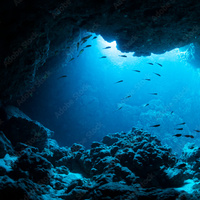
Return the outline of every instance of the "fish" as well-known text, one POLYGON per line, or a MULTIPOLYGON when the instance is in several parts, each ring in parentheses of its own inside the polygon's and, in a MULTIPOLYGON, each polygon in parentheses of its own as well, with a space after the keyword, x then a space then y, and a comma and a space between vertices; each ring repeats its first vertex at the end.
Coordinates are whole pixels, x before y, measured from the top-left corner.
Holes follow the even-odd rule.
POLYGON ((161 75, 157 73, 153 73, 156 75, 161 77, 161 75))
POLYGON ((80 43, 78 41, 77 46, 77 51, 78 51, 80 43))
POLYGON ((184 168, 182 167, 186 167, 186 164, 184 163, 180 164, 176 167, 179 169, 184 168))
POLYGON ((151 81, 151 79, 145 79, 143 80, 150 81, 151 81))
POLYGON ((107 58, 107 56, 101 56, 103 57, 99 57, 102 58, 107 58))
POLYGON ((162 67, 162 64, 158 63, 155 63, 158 65, 162 67))
POLYGON ((68 61, 70 62, 75 59, 73 58, 72 58, 68 61))
POLYGON ((199 133, 200 131, 200 130, 194 130, 194 131, 199 133))
POLYGON ((131 95, 129 95, 124 98, 122 98, 122 100, 125 99, 127 99, 131 97, 131 95))
POLYGON ((87 40, 83 40, 82 43, 82 45, 87 42, 87 40))
POLYGON ((104 48, 102 49, 110 49, 111 47, 112 46, 108 46, 104 48))
POLYGON ((183 128, 175 128, 175 130, 183 130, 183 128))
POLYGON ((121 57, 128 57, 125 55, 118 55, 121 57))
POLYGON ((90 38, 92 35, 89 35, 84 37, 80 40, 83 41, 84 41, 90 38))
POLYGON ((171 114, 175 113, 173 112, 175 111, 171 111, 171 114))
POLYGON ((122 80, 120 80, 114 83, 120 83, 124 81, 122 80))
POLYGON ((150 126, 151 127, 159 127, 160 125, 161 124, 158 124, 150 126))
POLYGON ((96 37, 98 36, 95 36, 94 35, 93 40, 98 38, 96 37))
POLYGON ((117 110, 121 110, 123 107, 122 106, 117 109, 117 110))
POLYGON ((145 104, 144 107, 150 106, 149 105, 149 104, 145 104))
POLYGON ((181 137, 183 135, 181 134, 175 134, 177 135, 172 135, 176 137, 181 137))
POLYGON ((63 75, 62 77, 61 75, 58 79, 67 77, 67 75, 63 75))
POLYGON ((77 57, 78 57, 83 53, 84 49, 81 49, 77 57))
POLYGON ((140 72, 142 71, 136 70, 131 70, 136 72, 140 72))
POLYGON ((153 65, 153 63, 152 63, 148 63, 146 64, 153 65))
POLYGON ((154 95, 158 95, 158 93, 148 93, 154 95))
POLYGON ((86 48, 91 47, 93 45, 88 45, 86 46, 84 47, 86 48))
POLYGON ((182 123, 176 125, 185 125, 187 123, 184 122, 182 123))
POLYGON ((194 136, 192 135, 183 135, 188 138, 191 137, 189 138, 194 138, 194 136))

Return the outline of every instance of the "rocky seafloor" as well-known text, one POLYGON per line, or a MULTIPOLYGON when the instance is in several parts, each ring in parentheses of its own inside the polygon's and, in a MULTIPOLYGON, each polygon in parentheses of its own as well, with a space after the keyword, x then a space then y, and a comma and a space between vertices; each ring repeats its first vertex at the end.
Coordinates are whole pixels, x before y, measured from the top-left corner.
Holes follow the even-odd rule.
POLYGON ((7 200, 13 199, 18 200, 44 200, 48 199, 67 200, 96 200, 100 199, 127 200, 182 200, 187 199, 194 200, 200 198, 200 148, 190 143, 185 145, 182 155, 178 158, 169 147, 163 146, 158 139, 147 132, 133 127, 131 131, 111 134, 104 137, 101 142, 93 142, 90 149, 85 149, 84 146, 75 143, 70 147, 60 147, 56 141, 52 138, 53 132, 46 128, 38 122, 32 120, 15 107, 9 106, 0 110, 1 123, 0 131, 0 200, 7 200))

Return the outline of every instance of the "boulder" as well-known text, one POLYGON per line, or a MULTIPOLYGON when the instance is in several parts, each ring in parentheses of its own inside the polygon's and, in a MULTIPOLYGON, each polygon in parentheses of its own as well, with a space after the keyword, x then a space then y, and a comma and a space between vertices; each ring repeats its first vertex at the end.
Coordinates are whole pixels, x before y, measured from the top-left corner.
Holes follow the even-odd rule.
POLYGON ((118 141, 118 138, 113 137, 109 136, 105 136, 102 141, 102 143, 107 144, 105 145, 110 146, 114 144, 114 143, 118 141))
POLYGON ((14 151, 12 147, 11 143, 7 138, 1 130, 0 132, 0 158, 3 158, 7 153, 11 155, 15 154, 14 153, 14 151))
POLYGON ((29 177, 32 181, 37 183, 40 184, 49 184, 50 179, 51 175, 51 170, 53 167, 53 166, 49 161, 38 154, 37 154, 33 152, 29 149, 29 151, 27 150, 25 150, 15 163, 13 168, 13 172, 18 173, 19 170, 21 170, 24 172, 28 172, 29 176, 29 177))
POLYGON ((35 185, 32 181, 23 179, 21 179, 18 181, 14 181, 10 178, 7 176, 2 176, 0 179, 1 184, 0 185, 0 196, 2 199, 3 200, 8 200, 12 199, 19 200, 23 199, 36 200, 40 200, 39 196, 37 196, 37 192, 36 194, 37 189, 35 185))
POLYGON ((38 122, 32 120, 21 111, 17 108, 13 106, 9 106, 5 109, 6 111, 8 120, 3 124, 2 129, 7 138, 10 140, 13 146, 16 146, 18 142, 24 143, 30 146, 32 146, 36 147, 41 151, 45 146, 49 137, 53 136, 53 132, 48 129, 38 122))

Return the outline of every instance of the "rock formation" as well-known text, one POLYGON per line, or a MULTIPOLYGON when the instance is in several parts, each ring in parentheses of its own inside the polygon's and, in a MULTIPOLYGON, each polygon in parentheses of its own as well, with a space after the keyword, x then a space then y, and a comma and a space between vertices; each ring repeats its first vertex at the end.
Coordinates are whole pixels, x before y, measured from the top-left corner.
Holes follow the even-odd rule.
MULTIPOLYGON (((199 148, 191 144, 186 145, 180 160, 172 153, 170 148, 162 145, 156 137, 136 128, 132 128, 128 133, 116 133, 105 136, 101 142, 93 142, 90 149, 86 150, 82 145, 76 143, 69 147, 59 147, 56 141, 52 139, 50 134, 46 134, 42 128, 38 131, 46 136, 42 138, 43 149, 39 147, 37 142, 30 143, 14 140, 11 136, 11 143, 8 139, 10 132, 5 133, 1 132, 0 147, 1 151, 0 168, 0 177, 1 181, 0 192, 0 196, 6 199, 29 199, 33 200, 52 199, 77 199, 81 200, 88 199, 119 199, 142 200, 148 198, 154 200, 163 199, 167 200, 196 199, 200 198, 199 187, 200 180, 199 155, 199 148), (188 179, 193 180, 193 193, 190 194, 178 188, 183 186, 188 179)), ((21 122, 14 125, 20 128, 22 125, 31 131, 33 126, 30 126, 30 121, 15 115, 16 119, 22 120, 21 122)), ((34 136, 30 134, 26 134, 26 139, 31 140, 34 136)), ((25 129, 18 132, 20 139, 20 134, 24 136, 25 129)), ((38 127, 38 122, 32 122, 35 127, 38 127)), ((15 108, 9 110, 15 110, 11 113, 17 112, 15 108)), ((13 117, 7 120, 9 122, 13 117)))
POLYGON ((197 43, 200 29, 199 26, 199 9, 200 3, 196 1, 177 0, 161 1, 155 2, 154 0, 142 1, 127 1, 121 0, 107 1, 95 1, 89 0, 83 1, 77 0, 73 1, 67 0, 66 1, 60 0, 41 1, 37 0, 31 3, 25 0, 2 0, 0 8, 0 24, 1 28, 0 47, 0 60, 1 66, 0 73, 0 77, 2 81, 0 85, 0 98, 3 102, 7 102, 17 98, 33 88, 43 77, 45 72, 48 74, 50 69, 46 67, 45 63, 54 62, 63 52, 69 54, 74 51, 73 44, 79 41, 86 31, 102 35, 108 41, 116 40, 118 45, 118 49, 124 52, 135 52, 134 56, 147 56, 153 53, 160 54, 178 47, 184 46, 191 43, 197 43))

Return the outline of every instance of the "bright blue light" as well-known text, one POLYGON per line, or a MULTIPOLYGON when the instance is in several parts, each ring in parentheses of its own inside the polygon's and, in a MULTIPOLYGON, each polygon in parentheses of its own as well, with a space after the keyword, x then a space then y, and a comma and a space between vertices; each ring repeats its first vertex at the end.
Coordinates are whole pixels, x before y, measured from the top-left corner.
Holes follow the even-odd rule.
POLYGON ((117 45, 116 41, 114 41, 110 43, 111 48, 116 48, 117 45))
POLYGON ((100 36, 98 38, 98 44, 99 50, 102 55, 103 56, 107 56, 108 59, 112 62, 113 62, 114 66, 116 63, 119 67, 123 67, 123 63, 127 61, 128 60, 130 59, 127 59, 128 57, 133 58, 132 54, 134 53, 123 53, 117 49, 117 43, 118 42, 114 41, 110 43, 106 41, 100 36), (127 58, 123 58, 118 55, 122 55, 122 54, 127 56, 127 58), (107 47, 109 46, 112 47, 108 49, 104 49, 107 47))
POLYGON ((151 60, 152 62, 159 59, 159 60, 163 60, 167 58, 167 59, 175 61, 174 60, 180 59, 180 56, 186 53, 186 51, 181 51, 181 50, 177 48, 168 52, 165 52, 165 53, 161 55, 159 54, 157 55, 152 53, 151 56, 145 57, 137 57, 133 56, 134 52, 125 53, 118 50, 117 47, 117 43, 118 42, 114 41, 110 43, 104 40, 103 37, 99 36, 98 37, 98 45, 100 48, 101 53, 106 55, 110 57, 111 59, 115 59, 114 58, 118 60, 119 56, 120 55, 122 54, 127 56, 129 58, 127 59, 128 61, 131 57, 132 61, 141 60, 142 59, 151 60), (111 47, 110 49, 103 49, 108 46, 112 46, 111 47))
POLYGON ((116 47, 117 45, 116 41, 114 41, 110 43, 106 41, 100 36, 98 38, 98 45, 101 49, 102 54, 103 53, 107 53, 105 54, 113 52, 111 53, 114 54, 118 52, 119 52, 116 47), (109 49, 104 49, 105 47, 109 47, 108 46, 112 47, 109 49))

